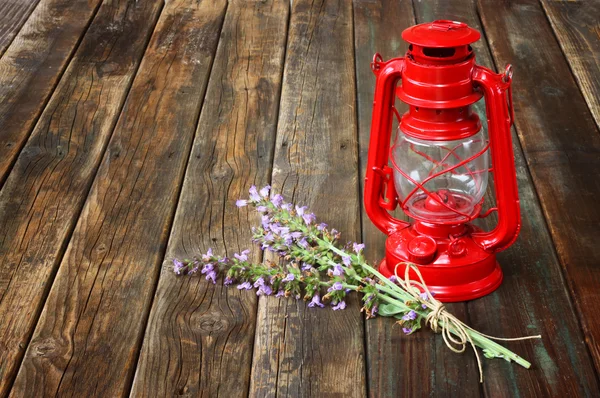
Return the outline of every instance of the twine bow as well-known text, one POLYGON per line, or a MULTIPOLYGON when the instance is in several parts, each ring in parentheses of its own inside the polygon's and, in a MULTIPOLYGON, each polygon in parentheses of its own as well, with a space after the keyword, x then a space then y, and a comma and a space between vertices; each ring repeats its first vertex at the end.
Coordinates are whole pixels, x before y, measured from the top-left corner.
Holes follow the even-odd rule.
POLYGON ((462 353, 466 350, 467 344, 470 344, 476 356, 481 384, 483 380, 482 366, 480 356, 468 331, 472 331, 489 339, 499 341, 517 341, 541 338, 541 335, 520 337, 516 338, 503 338, 487 335, 476 331, 464 323, 447 311, 443 303, 435 299, 426 284, 418 268, 413 264, 400 262, 396 265, 394 271, 397 280, 401 287, 413 297, 417 301, 431 310, 425 318, 425 323, 436 333, 441 333, 447 347, 455 353, 462 353), (400 265, 405 265, 405 274, 402 280, 398 275, 397 270, 400 265), (411 269, 417 276, 419 281, 411 280, 410 275, 411 269), (428 296, 426 300, 421 297, 421 290, 428 296))

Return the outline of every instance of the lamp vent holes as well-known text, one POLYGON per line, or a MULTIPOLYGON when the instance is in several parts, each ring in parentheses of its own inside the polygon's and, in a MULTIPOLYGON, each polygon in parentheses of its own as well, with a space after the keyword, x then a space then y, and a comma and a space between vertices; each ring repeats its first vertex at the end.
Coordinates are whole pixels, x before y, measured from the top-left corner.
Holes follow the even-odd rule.
POLYGON ((434 48, 424 47, 423 50, 423 54, 429 57, 442 58, 446 58, 454 56, 455 52, 455 48, 434 48))

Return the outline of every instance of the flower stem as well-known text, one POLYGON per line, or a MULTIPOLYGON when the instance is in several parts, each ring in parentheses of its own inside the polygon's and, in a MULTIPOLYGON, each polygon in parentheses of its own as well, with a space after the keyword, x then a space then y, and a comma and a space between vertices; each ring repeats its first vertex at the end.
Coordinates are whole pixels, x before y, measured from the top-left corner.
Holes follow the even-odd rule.
MULTIPOLYGON (((526 368, 530 368, 531 364, 523 358, 519 356, 515 353, 474 330, 467 328, 466 331, 476 345, 483 349, 490 349, 496 352, 526 368)), ((374 268, 363 261, 358 260, 361 267, 379 278, 385 285, 379 285, 377 288, 401 300, 413 299, 413 297, 383 275, 374 268)), ((377 296, 382 300, 405 309, 410 309, 404 303, 383 294, 377 296)), ((344 255, 346 253, 330 243, 326 242, 330 250, 340 255, 344 255)), ((420 316, 427 316, 421 311, 415 310, 420 316)), ((454 334, 458 336, 458 333, 452 328, 448 329, 454 334)), ((443 321, 439 320, 440 327, 446 326, 443 321)))

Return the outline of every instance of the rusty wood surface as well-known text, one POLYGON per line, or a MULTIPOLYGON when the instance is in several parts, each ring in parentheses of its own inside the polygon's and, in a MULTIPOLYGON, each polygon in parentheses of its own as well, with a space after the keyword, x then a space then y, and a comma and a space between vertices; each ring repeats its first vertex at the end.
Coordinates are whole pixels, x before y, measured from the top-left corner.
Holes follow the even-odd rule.
MULTIPOLYGON (((16 379, 12 392, 16 396, 54 395, 91 396, 121 396, 128 393, 135 369, 144 331, 196 126, 225 10, 224 1, 218 3, 187 0, 173 1, 165 4, 126 101, 63 259, 16 379)), ((152 3, 131 1, 122 8, 130 10, 152 3)))
MULTIPOLYGON (((354 74, 352 3, 344 0, 295 0, 292 5, 272 177, 273 190, 284 195, 286 199, 309 207, 321 220, 326 220, 342 232, 342 240, 360 240, 358 164, 354 74)), ((319 397, 329 395, 361 397, 366 394, 363 321, 358 300, 352 300, 345 311, 322 310, 307 308, 304 302, 291 299, 281 300, 269 297, 259 299, 259 303, 250 396, 310 396, 319 397)))
MULTIPOLYGON (((597 317, 600 255, 596 242, 599 235, 600 157, 597 1, 513 0, 418 1, 404 0, 169 0, 0 0, 0 393, 0 397, 60 395, 81 396, 437 396, 476 397, 599 396, 600 324, 597 317), (402 56, 407 48, 400 35, 405 26, 437 19, 461 20, 485 33, 474 46, 478 63, 494 69, 513 63, 516 127, 512 132, 523 221, 517 243, 497 256, 506 277, 498 291, 479 300, 448 305, 450 311, 480 331, 507 337, 541 333, 543 340, 503 343, 532 362, 530 371, 499 360, 484 360, 485 383, 480 386, 473 353, 454 354, 428 329, 407 337, 391 319, 362 320, 359 300, 351 300, 346 311, 309 309, 303 301, 265 297, 208 283, 202 276, 178 277, 172 273, 172 258, 197 256, 211 247, 216 253, 230 255, 250 246, 250 228, 257 215, 236 209, 234 200, 247 195, 248 186, 272 183, 274 191, 315 211, 319 219, 342 231, 342 241, 365 241, 367 259, 375 264, 383 257, 385 237, 361 210, 362 186, 367 156, 374 82, 369 63, 376 51, 385 59, 402 56)), ((490 229, 496 221, 494 214, 478 224, 490 229)), ((492 182, 485 201, 494 201, 492 182)), ((474 106, 484 118, 483 100, 474 106)))
MULTIPOLYGON (((41 0, 0 60, 0 136, 0 188, 4 182, 61 77, 89 24, 95 15, 102 0, 41 0)), ((110 2, 105 8, 112 7, 110 2)))
POLYGON ((131 82, 140 62, 154 23, 160 10, 160 1, 148 2, 134 6, 134 0, 117 2, 102 7, 59 84, 31 137, 16 161, 15 166, 0 193, 0 313, 0 396, 6 394, 16 373, 64 252, 117 119, 131 82))
POLYGON ((596 0, 578 1, 552 0, 540 0, 553 29, 557 39, 570 66, 574 76, 593 116, 598 127, 600 127, 600 2, 596 0))
MULTIPOLYGON (((170 396, 179 395, 217 397, 245 396, 249 388, 257 304, 255 293, 208 283, 201 274, 191 277, 174 275, 171 258, 191 258, 212 248, 215 253, 231 255, 251 246, 251 226, 261 221, 257 215, 235 207, 235 200, 247 196, 247 190, 253 184, 264 186, 270 181, 273 147, 275 139, 289 6, 286 0, 266 1, 234 1, 229 4, 202 111, 167 251, 167 260, 164 265, 150 317, 134 383, 133 396, 170 396)), ((260 254, 254 251, 253 257, 260 261, 260 254)))
POLYGON ((39 0, 0 0, 0 56, 2 56, 16 35, 28 19, 39 0))

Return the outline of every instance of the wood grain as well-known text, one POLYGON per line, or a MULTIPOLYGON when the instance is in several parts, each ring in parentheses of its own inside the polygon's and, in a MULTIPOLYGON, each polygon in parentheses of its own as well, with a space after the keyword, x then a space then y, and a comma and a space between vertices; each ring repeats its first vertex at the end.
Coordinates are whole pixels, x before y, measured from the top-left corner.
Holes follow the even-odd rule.
MULTIPOLYGON (((147 319, 196 126, 226 6, 225 2, 202 2, 181 0, 166 2, 144 56, 82 212, 74 231, 13 387, 13 396, 53 395, 92 396, 122 396, 129 392, 147 319)), ((131 1, 128 8, 134 8, 148 3, 131 1)))
POLYGON ((97 0, 41 0, 0 60, 0 187, 1 187, 57 84, 88 25, 94 16, 101 1, 97 0))
POLYGON ((139 3, 121 0, 108 2, 103 5, 53 95, 0 194, 0 314, 0 396, 6 395, 15 376, 69 238, 78 217, 140 61, 160 9, 161 1, 139 3))
MULTIPOLYGON (((599 170, 598 145, 600 138, 541 8, 536 1, 515 1, 511 3, 480 0, 479 10, 491 51, 478 51, 478 62, 491 67, 503 68, 506 63, 512 63, 515 70, 513 85, 517 136, 513 136, 522 212, 522 232, 513 247, 497 256, 506 277, 498 291, 468 305, 473 326, 484 332, 489 331, 495 335, 506 336, 540 333, 544 337, 541 341, 509 344, 515 351, 532 360, 533 369, 525 370, 500 361, 486 367, 487 376, 484 390, 488 396, 513 396, 518 391, 534 396, 595 396, 599 394, 597 378, 561 270, 559 258, 564 262, 565 256, 559 240, 566 238, 573 249, 583 250, 590 230, 574 233, 576 226, 569 232, 567 209, 577 209, 576 213, 590 211, 588 220, 598 233, 598 210, 591 198, 575 194, 577 188, 587 190, 590 183, 582 184, 579 154, 589 160, 589 178, 599 170), (554 251, 549 232, 557 245, 558 259, 554 251), (541 209, 537 201, 536 189, 541 202, 541 209), (576 202, 567 204, 570 198, 576 202)), ((566 261, 577 269, 594 268, 598 263, 598 250, 584 263, 566 261)), ((480 29, 476 11, 471 7, 469 23, 480 29)), ((593 253, 590 245, 586 252, 577 255, 593 253)), ((594 278, 597 286, 598 275, 585 275, 594 278)), ((593 313, 587 312, 588 319, 594 319, 593 313)))
MULTIPOLYGON (((204 103, 167 251, 167 259, 161 275, 149 320, 133 387, 132 396, 170 396, 179 395, 217 397, 247 396, 249 386, 256 317, 256 297, 255 293, 208 283, 202 276, 178 277, 172 272, 172 258, 191 258, 211 248, 217 253, 229 255, 251 247, 251 227, 260 221, 256 214, 236 210, 235 200, 246 196, 249 185, 265 186, 270 179, 286 39, 289 4, 287 0, 257 1, 236 1, 229 3, 204 103)), ((255 252, 253 257, 260 260, 260 254, 255 252)))
MULTIPOLYGON (((404 396, 479 396, 477 367, 473 355, 457 355, 446 349, 440 337, 425 329, 414 335, 404 336, 399 326, 392 319, 380 317, 366 322, 367 340, 367 366, 369 397, 404 396)), ((415 24, 412 1, 388 1, 354 0, 354 7, 356 75, 361 174, 361 182, 364 178, 369 144, 370 128, 375 82, 370 66, 374 53, 379 52, 384 60, 404 56, 408 44, 401 39, 401 34, 404 29, 415 24)), ((377 264, 384 256, 386 235, 379 231, 368 219, 363 209, 362 235, 366 248, 365 254, 368 261, 377 264)), ((466 304, 457 303, 448 305, 449 310, 464 320, 466 316, 466 304)), ((397 101, 396 105, 401 115, 408 109, 404 103, 397 101)), ((394 214, 400 218, 408 219, 400 210, 394 214)))
POLYGON ((585 100, 595 120, 597 126, 600 127, 600 1, 584 1, 540 0, 558 41, 569 64, 585 100))
POLYGON ((40 0, 2 0, 0 3, 0 57, 2 56, 33 10, 39 1, 40 0))
MULTIPOLYGON (((321 220, 329 222, 343 232, 343 241, 359 239, 360 227, 358 195, 358 162, 356 126, 353 45, 352 3, 344 0, 335 1, 329 0, 320 1, 294 0, 292 6, 272 178, 273 189, 296 203, 309 206, 321 220)), ((250 395, 259 397, 268 396, 348 396, 361 397, 366 394, 364 354, 364 331, 358 300, 353 300, 345 311, 320 310, 307 308, 305 302, 268 297, 260 299, 258 313, 250 395)))

